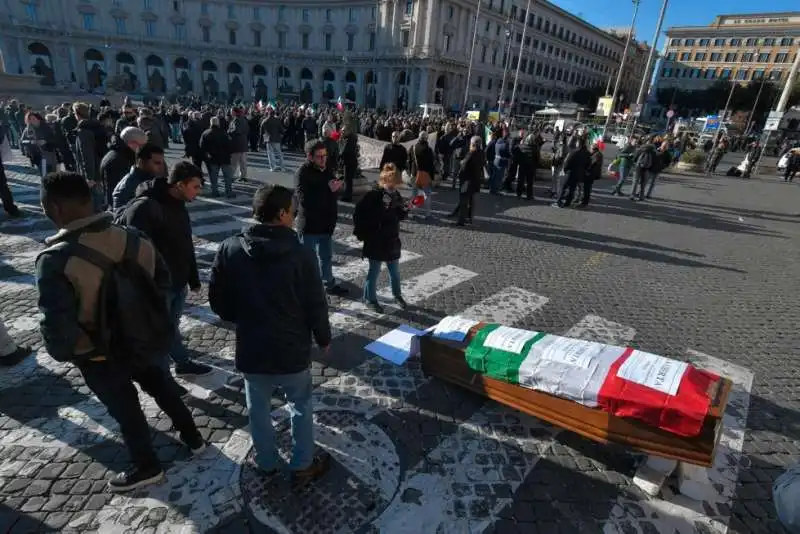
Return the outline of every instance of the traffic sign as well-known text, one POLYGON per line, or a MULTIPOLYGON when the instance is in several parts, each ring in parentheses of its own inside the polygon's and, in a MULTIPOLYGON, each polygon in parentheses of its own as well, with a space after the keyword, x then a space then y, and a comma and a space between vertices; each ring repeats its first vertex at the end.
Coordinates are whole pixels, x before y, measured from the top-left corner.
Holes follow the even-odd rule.
POLYGON ((784 113, 779 111, 771 111, 769 114, 764 127, 764 131, 775 131, 779 129, 780 122, 783 117, 784 113))

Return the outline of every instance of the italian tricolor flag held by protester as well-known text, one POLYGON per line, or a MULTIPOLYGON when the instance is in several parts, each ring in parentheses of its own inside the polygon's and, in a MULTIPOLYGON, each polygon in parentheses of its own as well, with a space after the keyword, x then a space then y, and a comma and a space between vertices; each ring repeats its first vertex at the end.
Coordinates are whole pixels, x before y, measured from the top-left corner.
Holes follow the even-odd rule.
POLYGON ((697 436, 700 432, 711 401, 708 396, 709 386, 720 378, 716 375, 696 368, 686 363, 627 347, 620 347, 498 325, 492 324, 483 327, 470 342, 465 352, 469 368, 486 376, 557 396, 622 417, 634 418, 666 431, 683 436, 697 436))
POLYGON ((343 111, 344 109, 344 104, 341 96, 339 96, 337 100, 336 107, 338 111, 343 111))

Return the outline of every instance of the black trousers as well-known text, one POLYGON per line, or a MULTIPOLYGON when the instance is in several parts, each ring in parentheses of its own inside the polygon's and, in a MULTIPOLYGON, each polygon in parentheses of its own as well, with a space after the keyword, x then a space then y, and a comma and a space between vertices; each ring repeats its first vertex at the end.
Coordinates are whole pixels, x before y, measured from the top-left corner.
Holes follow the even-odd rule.
POLYGON ((521 197, 524 193, 528 199, 532 199, 534 195, 534 191, 535 169, 526 169, 519 167, 516 190, 517 197, 521 197))
POLYGON ((144 469, 159 466, 159 461, 152 447, 150 429, 140 404, 134 381, 140 385, 143 391, 152 397, 160 408, 172 419, 173 425, 180 433, 183 440, 191 439, 199 435, 190 411, 184 403, 174 385, 173 379, 160 367, 153 365, 132 371, 107 361, 81 363, 79 367, 87 386, 106 407, 110 415, 118 422, 123 439, 128 449, 133 463, 138 467, 144 469))
POLYGON ((356 173, 357 169, 356 165, 344 165, 344 190, 342 195, 342 199, 346 201, 352 200, 353 193, 354 181, 356 177, 356 173))
POLYGON ((578 183, 582 181, 583 187, 583 197, 581 201, 581 205, 587 205, 590 200, 592 185, 593 181, 591 177, 578 177, 574 178, 570 176, 564 185, 558 203, 563 206, 567 206, 571 205, 578 183))
POLYGON ((459 198, 459 203, 457 208, 458 216, 458 222, 463 223, 472 219, 475 199, 475 193, 469 192, 460 193, 459 198))
POLYGON ((7 182, 7 177, 5 173, 4 165, 0 157, 0 200, 2 203, 3 208, 6 213, 12 214, 17 212, 18 210, 13 200, 13 196, 7 182))

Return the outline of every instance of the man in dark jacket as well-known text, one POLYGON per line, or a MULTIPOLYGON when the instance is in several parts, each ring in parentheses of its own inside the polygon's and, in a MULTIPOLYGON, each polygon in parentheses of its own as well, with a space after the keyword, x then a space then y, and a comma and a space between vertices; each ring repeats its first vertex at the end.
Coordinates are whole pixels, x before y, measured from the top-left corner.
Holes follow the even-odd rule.
POLYGON ((199 151, 206 166, 211 184, 212 197, 219 197, 218 180, 221 171, 223 177, 225 193, 228 198, 236 197, 232 188, 233 180, 233 168, 231 164, 232 149, 230 139, 222 128, 218 117, 210 117, 210 128, 203 132, 199 140, 199 151))
POLYGON ((347 294, 347 290, 337 284, 332 272, 332 239, 338 216, 337 192, 342 188, 342 180, 336 180, 330 170, 326 168, 327 160, 327 151, 323 142, 318 139, 308 143, 306 147, 307 160, 296 172, 294 178, 294 189, 297 201, 296 229, 301 241, 305 246, 314 251, 318 258, 322 279, 328 292, 337 295, 347 294))
POLYGON ((232 119, 227 129, 231 142, 231 162, 235 174, 238 171, 240 181, 247 182, 247 160, 249 129, 249 124, 242 108, 238 107, 233 109, 232 114, 232 119))
POLYGON ((579 183, 585 183, 589 178, 588 173, 591 163, 591 156, 586 146, 585 141, 581 141, 576 149, 571 152, 567 157, 564 164, 564 170, 567 175, 566 182, 563 187, 558 202, 553 204, 554 207, 569 207, 575 194, 575 191, 579 183))
MULTIPOLYGON (((12 193, 8 185, 7 177, 5 173, 5 169, 2 157, 2 153, 0 153, 0 200, 3 208, 9 217, 20 217, 22 214, 20 210, 14 202, 12 193)), ((4 124, 0 123, 0 146, 10 135, 7 128, 4 124)))
POLYGON ((202 117, 201 112, 191 112, 189 119, 183 123, 182 137, 184 144, 184 149, 185 157, 191 159, 196 166, 201 167, 203 160, 203 155, 199 148, 200 138, 204 131, 201 123, 202 117))
POLYGON ((61 230, 46 241, 49 248, 40 254, 36 262, 36 274, 39 296, 38 305, 42 315, 40 329, 45 348, 54 360, 73 363, 80 370, 86 385, 107 408, 118 424, 134 465, 132 469, 120 474, 108 482, 110 491, 127 491, 160 481, 165 475, 151 444, 151 431, 141 407, 135 381, 147 392, 168 415, 184 441, 196 455, 206 447, 189 411, 181 399, 173 380, 156 361, 139 361, 131 368, 124 367, 117 361, 110 361, 102 349, 94 344, 93 339, 104 338, 107 333, 97 332, 90 336, 90 329, 97 326, 98 287, 101 283, 102 271, 78 257, 78 246, 82 245, 116 262, 121 262, 129 239, 137 239, 139 264, 157 288, 163 291, 169 287, 169 271, 152 243, 138 232, 112 224, 112 215, 107 213, 94 214, 90 189, 83 177, 77 173, 55 172, 42 178, 41 202, 46 214, 61 230))
POLYGON ((394 131, 391 135, 391 143, 385 145, 380 164, 381 170, 385 164, 390 163, 394 164, 398 172, 401 173, 406 170, 408 159, 408 153, 405 147, 400 142, 400 132, 394 131))
POLYGON ((236 369, 244 374, 251 435, 256 452, 255 463, 265 473, 276 473, 279 463, 271 414, 271 400, 275 390, 281 389, 289 406, 293 447, 289 468, 298 482, 308 481, 324 474, 328 461, 327 456, 314 458, 312 383, 310 371, 312 338, 323 351, 328 351, 332 336, 326 299, 314 254, 299 243, 297 234, 291 229, 294 209, 291 190, 280 186, 267 185, 258 190, 253 201, 253 211, 257 224, 224 241, 217 252, 210 275, 209 298, 211 309, 223 319, 236 325, 236 369))
POLYGON ((135 164, 136 152, 147 143, 147 135, 140 129, 136 127, 125 127, 120 134, 113 137, 110 144, 110 150, 103 158, 100 164, 100 173, 107 196, 107 205, 113 206, 112 194, 116 186, 135 164))
POLYGON ((165 169, 164 152, 160 147, 148 143, 139 149, 136 155, 136 159, 135 166, 118 182, 113 191, 112 196, 112 210, 116 212, 123 207, 136 196, 137 188, 143 183, 158 177, 163 177, 165 169))
POLYGON ((77 121, 74 151, 77 171, 85 177, 92 191, 96 211, 101 211, 105 209, 107 199, 100 173, 100 164, 105 153, 108 140, 105 129, 101 123, 90 118, 90 109, 88 105, 82 102, 76 102, 73 106, 73 112, 77 121))
POLYGON ((169 353, 175 364, 175 372, 179 375, 200 375, 210 373, 210 367, 190 360, 188 352, 183 345, 178 327, 187 295, 187 285, 193 291, 199 291, 201 287, 192 237, 191 222, 185 204, 194 200, 202 188, 202 171, 191 163, 183 161, 176 164, 168 179, 158 178, 140 185, 135 200, 129 204, 119 216, 119 222, 138 229, 150 237, 169 268, 171 275, 171 287, 167 295, 176 325, 175 340, 169 353))
POLYGON ((533 133, 529 133, 515 148, 511 155, 517 168, 517 176, 516 193, 518 198, 521 198, 524 192, 527 200, 533 200, 534 190, 534 182, 539 163, 540 153, 540 146, 537 141, 537 136, 533 133))

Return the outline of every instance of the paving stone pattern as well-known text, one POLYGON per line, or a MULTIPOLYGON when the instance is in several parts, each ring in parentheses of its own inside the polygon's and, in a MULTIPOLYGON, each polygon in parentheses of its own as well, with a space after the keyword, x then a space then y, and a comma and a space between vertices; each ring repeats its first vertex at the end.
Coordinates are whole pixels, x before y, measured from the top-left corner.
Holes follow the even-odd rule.
MULTIPOLYGON (((0 224, 0 311, 16 340, 37 348, 37 354, 16 367, 0 370, 0 532, 453 532, 605 532, 727 532, 743 533, 780 532, 769 495, 772 481, 800 457, 796 409, 799 405, 795 353, 800 340, 792 321, 799 313, 794 271, 799 260, 796 187, 770 178, 750 180, 667 176, 656 188, 656 199, 642 204, 597 194, 590 211, 552 210, 545 202, 525 203, 510 197, 479 196, 474 227, 459 230, 442 219, 406 222, 401 238, 411 257, 400 267, 406 281, 449 265, 459 268, 464 280, 419 298, 410 309, 372 317, 346 299, 332 298, 332 311, 347 315, 330 355, 316 357, 313 367, 318 444, 333 456, 332 470, 318 485, 292 490, 282 476, 264 480, 248 464, 249 442, 241 378, 233 370, 233 331, 208 312, 206 288, 190 297, 182 328, 188 346, 199 360, 215 365, 215 373, 184 384, 191 389, 190 408, 210 447, 199 459, 189 459, 164 414, 143 395, 143 406, 153 428, 153 445, 168 471, 164 484, 125 496, 112 496, 104 490, 108 476, 127 466, 128 457, 111 420, 71 366, 54 362, 41 350, 32 263, 52 225, 36 215, 36 178, 18 161, 6 166, 11 183, 29 217, 0 224), (629 341, 647 351, 692 360, 692 349, 748 369, 755 377, 751 396, 743 389, 729 416, 746 420, 743 455, 732 450, 721 473, 732 481, 703 502, 681 502, 673 482, 658 499, 648 499, 631 484, 642 455, 591 442, 424 376, 416 360, 401 368, 372 357, 363 347, 399 323, 428 327, 447 313, 461 312, 480 303, 502 311, 496 300, 511 288, 530 293, 516 326, 603 340, 629 341)), ((207 270, 217 244, 246 222, 253 184, 236 185, 242 196, 233 202, 198 201, 191 206, 200 266, 207 270)), ((365 272, 351 265, 361 254, 351 246, 348 205, 343 205, 335 262, 353 296, 358 296, 365 272)), ((434 213, 444 217, 456 198, 445 188, 434 195, 434 213)), ((286 414, 274 400, 284 455, 288 448, 286 414)), ((271 175, 255 164, 252 176, 265 181, 271 175)))

